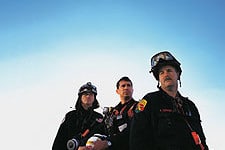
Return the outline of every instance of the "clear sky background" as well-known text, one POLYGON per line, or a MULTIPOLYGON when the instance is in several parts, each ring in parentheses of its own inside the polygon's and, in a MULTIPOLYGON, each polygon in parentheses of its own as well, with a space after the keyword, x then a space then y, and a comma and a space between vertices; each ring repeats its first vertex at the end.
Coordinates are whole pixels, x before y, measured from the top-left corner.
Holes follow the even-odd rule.
POLYGON ((179 90, 183 96, 189 97, 197 106, 201 115, 203 129, 207 138, 207 142, 211 150, 223 150, 225 146, 225 121, 224 117, 225 111, 225 83, 224 79, 225 75, 225 1, 221 0, 137 0, 39 0, 35 1, 25 0, 0 0, 0 101, 0 116, 1 120, 0 133, 0 149, 47 150, 51 149, 52 144, 60 124, 64 116, 75 104, 79 87, 90 80, 98 89, 98 99, 102 107, 115 105, 119 102, 119 98, 115 91, 117 80, 123 76, 128 76, 133 80, 134 88, 134 98, 139 101, 146 93, 157 90, 157 83, 151 74, 149 74, 151 56, 160 51, 168 49, 180 62, 183 70, 181 78, 182 86, 179 90))

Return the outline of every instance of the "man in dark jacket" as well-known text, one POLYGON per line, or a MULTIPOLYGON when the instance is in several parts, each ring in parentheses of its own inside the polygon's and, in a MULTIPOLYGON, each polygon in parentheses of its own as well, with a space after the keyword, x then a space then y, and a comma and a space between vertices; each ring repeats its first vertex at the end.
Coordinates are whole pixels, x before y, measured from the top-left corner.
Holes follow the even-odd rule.
POLYGON ((158 82, 159 91, 154 92, 146 94, 141 101, 137 105, 135 113, 131 127, 130 140, 130 146, 131 150, 198 150, 208 150, 208 148, 201 124, 200 116, 197 108, 194 103, 187 98, 183 97, 178 91, 178 81, 180 81, 180 76, 182 71, 179 63, 169 52, 165 51, 159 53, 155 55, 151 58, 151 71, 158 82))
POLYGON ((67 113, 64 119, 64 120, 60 126, 52 147, 52 150, 65 150, 69 149, 74 150, 78 149, 79 150, 84 150, 86 149, 85 145, 89 137, 90 137, 96 133, 100 134, 104 134, 104 126, 102 122, 103 118, 103 116, 99 113, 93 110, 99 107, 99 104, 96 98, 97 92, 97 90, 95 86, 90 83, 92 82, 89 82, 80 87, 78 94, 78 98, 75 106, 75 110, 73 110, 67 113))
POLYGON ((120 96, 120 100, 119 104, 112 108, 110 112, 109 117, 105 119, 105 124, 107 129, 108 135, 108 136, 107 140, 101 141, 97 141, 94 146, 93 150, 101 150, 105 149, 114 150, 129 150, 129 145, 130 125, 131 121, 133 117, 134 111, 136 107, 137 101, 134 100, 132 96, 133 92, 133 85, 131 80, 127 77, 123 77, 117 82, 116 87, 116 93, 120 96))

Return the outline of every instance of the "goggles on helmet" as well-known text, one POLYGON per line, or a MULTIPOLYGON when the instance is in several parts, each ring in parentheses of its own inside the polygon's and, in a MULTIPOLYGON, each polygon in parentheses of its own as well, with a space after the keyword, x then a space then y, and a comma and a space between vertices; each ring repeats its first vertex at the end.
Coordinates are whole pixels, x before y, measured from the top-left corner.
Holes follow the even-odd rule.
POLYGON ((176 69, 180 74, 181 76, 182 69, 181 71, 180 64, 173 55, 166 51, 164 51, 159 53, 158 53, 154 55, 151 59, 151 70, 148 72, 153 73, 153 74, 157 81, 158 80, 159 80, 158 72, 160 68, 161 67, 165 65, 170 65, 176 68, 176 69))
POLYGON ((157 66, 157 65, 160 61, 161 60, 169 61, 170 60, 176 60, 169 52, 165 51, 163 52, 161 52, 155 55, 151 58, 151 66, 152 68, 156 66, 157 66))

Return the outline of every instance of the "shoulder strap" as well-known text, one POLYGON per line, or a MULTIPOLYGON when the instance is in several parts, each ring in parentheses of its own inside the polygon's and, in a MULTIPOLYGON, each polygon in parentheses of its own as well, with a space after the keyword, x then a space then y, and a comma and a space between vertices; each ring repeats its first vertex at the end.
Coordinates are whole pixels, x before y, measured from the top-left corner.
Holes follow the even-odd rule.
POLYGON ((187 125, 191 133, 193 139, 195 143, 195 144, 199 146, 201 150, 204 150, 205 149, 202 143, 201 144, 201 140, 199 136, 193 129, 189 123, 183 113, 182 116, 182 117, 185 122, 187 125))
POLYGON ((132 118, 134 114, 134 109, 135 109, 137 104, 139 103, 137 102, 135 100, 129 109, 127 113, 129 118, 132 118))

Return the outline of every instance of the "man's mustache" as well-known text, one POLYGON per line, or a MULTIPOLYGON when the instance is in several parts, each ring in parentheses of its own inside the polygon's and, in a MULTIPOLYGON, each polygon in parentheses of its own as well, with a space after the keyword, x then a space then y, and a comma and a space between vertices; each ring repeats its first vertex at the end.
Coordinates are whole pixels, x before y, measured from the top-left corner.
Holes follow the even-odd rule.
POLYGON ((173 80, 169 77, 166 77, 164 80, 164 82, 169 80, 173 80))

